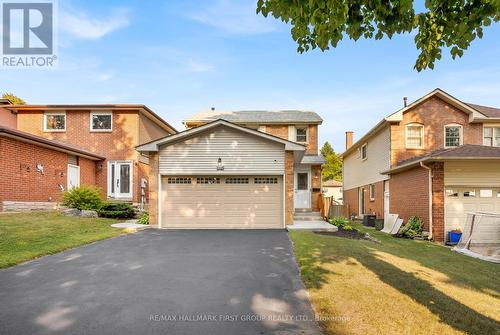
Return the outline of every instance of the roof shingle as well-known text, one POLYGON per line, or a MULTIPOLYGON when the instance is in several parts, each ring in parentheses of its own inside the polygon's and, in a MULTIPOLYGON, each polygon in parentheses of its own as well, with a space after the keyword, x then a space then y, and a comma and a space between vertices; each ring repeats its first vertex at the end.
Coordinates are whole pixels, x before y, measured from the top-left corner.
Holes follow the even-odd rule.
POLYGON ((303 123, 317 123, 321 124, 323 120, 317 113, 311 111, 289 110, 282 110, 280 111, 211 111, 199 113, 187 118, 184 122, 194 122, 198 121, 207 122, 221 119, 236 123, 292 123, 296 122, 303 123))

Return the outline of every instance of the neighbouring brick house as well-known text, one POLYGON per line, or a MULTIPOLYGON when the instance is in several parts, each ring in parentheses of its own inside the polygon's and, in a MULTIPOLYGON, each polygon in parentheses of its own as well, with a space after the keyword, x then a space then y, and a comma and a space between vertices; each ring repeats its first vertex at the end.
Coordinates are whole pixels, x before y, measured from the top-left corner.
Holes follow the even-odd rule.
MULTIPOLYGON (((175 129, 144 105, 121 104, 115 105, 15 105, 7 103, 0 106, 0 125, 14 126, 18 131, 58 143, 70 146, 101 158, 97 161, 77 158, 82 156, 75 155, 66 160, 66 168, 61 168, 59 159, 55 169, 68 175, 72 185, 95 185, 101 188, 106 199, 131 202, 137 204, 146 203, 149 168, 149 158, 136 152, 135 147, 141 144, 176 133, 175 129)), ((27 205, 34 202, 57 202, 60 198, 51 192, 47 197, 32 197, 28 195, 24 199, 27 205)), ((23 155, 13 156, 16 160, 12 163, 12 157, 1 155, 2 165, 8 160, 17 167, 24 165, 23 155)), ((9 147, 15 148, 20 144, 3 139, 3 150, 12 151, 9 147)), ((37 178, 38 184, 27 186, 44 190, 48 182, 37 178)), ((62 185, 61 189, 67 189, 67 184, 52 180, 49 187, 55 192, 54 185, 62 185)), ((1 170, 1 181, 10 179, 10 173, 1 170)), ((45 157, 48 153, 41 149, 39 154, 45 157)), ((31 160, 42 159, 36 154, 31 160)), ((5 197, 3 201, 11 201, 5 197)), ((39 208, 42 204, 33 207, 39 208)), ((46 175, 41 179, 50 177, 46 175)))
POLYGON ((298 211, 319 211, 321 190, 321 169, 324 159, 318 152, 318 127, 323 121, 316 113, 304 111, 241 111, 221 112, 213 110, 190 117, 184 121, 187 130, 172 136, 139 146, 138 150, 149 155, 151 163, 151 181, 157 180, 161 183, 151 183, 150 194, 150 222, 158 223, 161 228, 281 228, 293 222, 294 213, 298 211))
POLYGON ((352 132, 346 132, 346 150, 342 155, 344 162, 344 202, 353 216, 361 217, 365 214, 374 214, 381 219, 388 213, 398 214, 406 222, 410 216, 419 216, 424 221, 424 228, 437 241, 445 241, 447 232, 455 228, 463 228, 468 211, 481 211, 500 212, 500 109, 465 103, 440 90, 436 89, 413 103, 385 118, 353 145, 352 132))
POLYGON ((89 185, 96 185, 96 162, 101 162, 105 158, 81 148, 30 134, 8 127, 0 126, 0 211, 12 211, 54 208, 61 199, 62 191, 68 188, 69 184, 75 181, 70 178, 69 173, 73 167, 72 162, 77 164, 80 175, 79 183, 89 185))

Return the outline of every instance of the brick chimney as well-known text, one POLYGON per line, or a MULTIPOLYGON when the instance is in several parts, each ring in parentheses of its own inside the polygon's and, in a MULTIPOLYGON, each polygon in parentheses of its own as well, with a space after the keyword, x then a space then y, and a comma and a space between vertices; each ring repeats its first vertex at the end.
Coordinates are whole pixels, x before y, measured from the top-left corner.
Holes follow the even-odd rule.
POLYGON ((345 144, 346 146, 346 150, 348 150, 353 144, 353 131, 347 131, 345 132, 346 136, 346 140, 345 144))

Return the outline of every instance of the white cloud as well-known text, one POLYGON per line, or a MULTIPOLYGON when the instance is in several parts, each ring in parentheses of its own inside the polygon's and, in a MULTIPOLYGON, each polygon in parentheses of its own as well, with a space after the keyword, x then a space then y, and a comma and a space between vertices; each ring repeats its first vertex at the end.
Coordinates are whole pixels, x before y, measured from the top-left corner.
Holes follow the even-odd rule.
POLYGON ((80 39, 95 40, 99 39, 110 33, 125 27, 129 25, 130 21, 129 16, 129 10, 121 8, 113 10, 109 16, 100 18, 96 18, 91 14, 86 13, 80 10, 76 11, 60 11, 60 15, 59 22, 61 30, 68 34, 80 39))
POLYGON ((214 66, 211 64, 200 62, 194 61, 190 61, 186 63, 186 68, 188 72, 207 72, 212 71, 214 70, 214 66))
POLYGON ((256 13, 256 1, 252 0, 234 1, 222 0, 218 0, 214 3, 202 10, 189 14, 188 17, 196 21, 222 30, 227 33, 236 34, 258 34, 271 32, 277 30, 277 22, 272 18, 265 18, 261 15, 256 13))
POLYGON ((100 73, 97 77, 98 80, 101 81, 105 81, 109 80, 113 78, 113 74, 109 73, 100 73))

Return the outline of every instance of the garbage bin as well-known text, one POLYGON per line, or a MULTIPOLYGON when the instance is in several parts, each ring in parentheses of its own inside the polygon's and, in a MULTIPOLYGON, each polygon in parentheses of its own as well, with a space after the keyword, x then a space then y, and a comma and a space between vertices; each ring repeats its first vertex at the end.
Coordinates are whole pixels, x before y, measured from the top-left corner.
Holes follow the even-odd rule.
POLYGON ((366 213, 363 217, 363 224, 364 226, 375 227, 375 223, 376 215, 367 215, 366 213))

